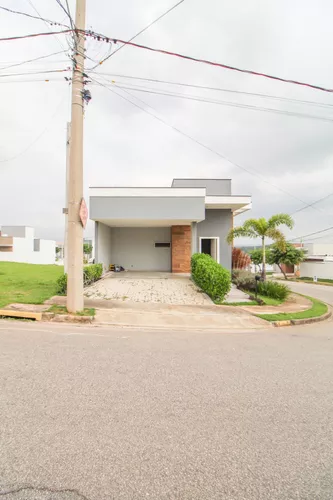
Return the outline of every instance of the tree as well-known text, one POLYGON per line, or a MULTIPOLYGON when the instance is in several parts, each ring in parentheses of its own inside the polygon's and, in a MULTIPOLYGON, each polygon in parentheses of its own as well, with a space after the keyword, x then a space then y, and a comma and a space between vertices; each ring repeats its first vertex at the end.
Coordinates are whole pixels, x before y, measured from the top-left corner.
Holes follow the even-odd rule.
POLYGON ((92 252, 93 248, 91 244, 85 243, 83 245, 83 251, 84 255, 90 255, 92 252))
POLYGON ((267 220, 265 218, 253 219, 249 219, 244 222, 243 226, 236 227, 230 230, 227 237, 227 243, 232 244, 235 237, 261 238, 262 248, 262 277, 264 281, 266 278, 266 248, 265 246, 267 238, 272 239, 283 250, 285 249, 286 241, 284 235, 278 228, 281 225, 285 225, 292 230, 294 223, 290 215, 281 213, 273 216, 267 220))
POLYGON ((271 264, 277 264, 283 274, 285 279, 287 280, 287 276, 284 269, 283 270, 282 264, 289 265, 298 265, 305 259, 306 253, 305 249, 297 248, 292 244, 286 242, 284 250, 276 244, 272 244, 268 262, 271 264))
MULTIPOLYGON (((258 249, 254 249, 249 252, 251 260, 255 266, 258 266, 260 271, 263 261, 263 252, 261 248, 256 248, 258 249)), ((267 257, 268 257, 267 252, 268 254, 268 249, 266 249, 266 261, 268 260, 267 257)))

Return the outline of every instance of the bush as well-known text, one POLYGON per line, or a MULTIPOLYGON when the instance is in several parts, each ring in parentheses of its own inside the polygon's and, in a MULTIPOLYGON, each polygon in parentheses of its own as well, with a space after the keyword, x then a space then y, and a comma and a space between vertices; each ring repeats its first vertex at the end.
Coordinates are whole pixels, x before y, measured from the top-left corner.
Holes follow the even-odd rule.
POLYGON ((67 291, 67 274, 62 274, 57 280, 57 289, 56 291, 57 295, 66 295, 67 291))
POLYGON ((240 270, 233 270, 232 275, 232 281, 236 286, 238 289, 242 289, 250 291, 254 291, 255 289, 255 275, 248 271, 240 270))
POLYGON ((248 268, 251 264, 251 260, 250 255, 238 248, 233 247, 232 252, 232 269, 239 269, 239 270, 248 268))
POLYGON ((223 301, 226 296, 229 292, 231 287, 231 277, 230 273, 207 254, 197 254, 192 255, 191 262, 191 272, 194 282, 215 301, 223 301))
POLYGON ((284 284, 279 283, 272 281, 267 281, 263 282, 259 281, 258 284, 258 294, 269 297, 275 299, 283 301, 287 299, 291 292, 291 290, 284 284))
MULTIPOLYGON (((94 265, 85 266, 83 270, 83 276, 84 286, 87 286, 94 282, 99 280, 103 273, 103 268, 102 264, 92 264, 94 265)), ((63 274, 58 278, 57 283, 57 295, 67 295, 67 274, 63 274)))
POLYGON ((102 264, 91 264, 93 265, 85 266, 83 272, 84 285, 86 286, 100 279, 103 273, 103 268, 102 264))

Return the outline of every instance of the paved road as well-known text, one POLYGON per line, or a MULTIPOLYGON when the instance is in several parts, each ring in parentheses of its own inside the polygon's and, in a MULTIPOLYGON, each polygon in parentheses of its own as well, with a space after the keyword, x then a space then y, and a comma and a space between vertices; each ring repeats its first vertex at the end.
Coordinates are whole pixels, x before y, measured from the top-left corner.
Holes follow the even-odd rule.
POLYGON ((243 333, 202 333, 137 331, 0 322, 0 498, 7 500, 98 500, 114 499, 245 500, 331 500, 333 488, 333 322, 311 326, 243 333))
POLYGON ((295 292, 314 297, 327 303, 333 306, 333 286, 327 286, 315 284, 311 284, 305 283, 288 281, 287 285, 295 292))

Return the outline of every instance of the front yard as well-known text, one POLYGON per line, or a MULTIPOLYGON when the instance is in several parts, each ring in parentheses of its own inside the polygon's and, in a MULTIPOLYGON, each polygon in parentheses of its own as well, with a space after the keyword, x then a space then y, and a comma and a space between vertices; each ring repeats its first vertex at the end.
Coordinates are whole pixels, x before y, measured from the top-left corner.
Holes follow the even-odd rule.
POLYGON ((0 307, 13 303, 41 304, 46 300, 56 294, 57 286, 56 281, 63 273, 63 267, 55 265, 41 265, 18 263, 4 262, 0 262, 0 307))

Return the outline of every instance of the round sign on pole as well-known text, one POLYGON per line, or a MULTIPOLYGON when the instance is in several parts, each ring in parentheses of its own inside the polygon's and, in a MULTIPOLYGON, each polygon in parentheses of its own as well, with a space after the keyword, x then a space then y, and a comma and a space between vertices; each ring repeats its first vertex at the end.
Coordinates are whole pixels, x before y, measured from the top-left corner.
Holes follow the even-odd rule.
POLYGON ((88 218, 88 209, 85 201, 84 198, 82 198, 80 206, 79 214, 82 225, 85 230, 88 218))

